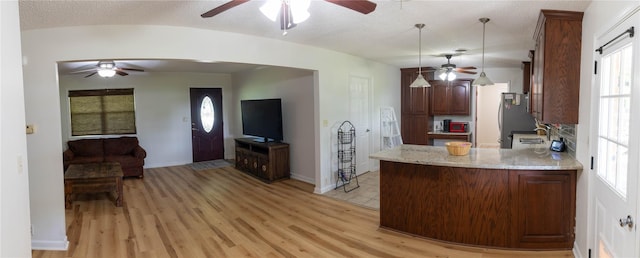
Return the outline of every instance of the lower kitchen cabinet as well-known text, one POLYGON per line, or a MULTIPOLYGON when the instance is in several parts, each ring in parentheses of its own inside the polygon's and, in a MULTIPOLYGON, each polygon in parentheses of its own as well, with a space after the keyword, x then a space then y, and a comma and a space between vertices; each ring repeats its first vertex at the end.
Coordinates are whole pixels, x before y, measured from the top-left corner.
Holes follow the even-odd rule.
POLYGON ((576 171, 569 170, 565 171, 541 171, 511 170, 510 178, 513 200, 512 212, 514 229, 512 242, 519 248, 528 249, 568 249, 572 247, 574 239, 575 211, 576 171))
POLYGON ((484 247, 526 250, 571 250, 574 242, 576 184, 576 170, 520 170, 456 167, 427 165, 380 160, 380 223, 381 227, 451 243, 484 247))

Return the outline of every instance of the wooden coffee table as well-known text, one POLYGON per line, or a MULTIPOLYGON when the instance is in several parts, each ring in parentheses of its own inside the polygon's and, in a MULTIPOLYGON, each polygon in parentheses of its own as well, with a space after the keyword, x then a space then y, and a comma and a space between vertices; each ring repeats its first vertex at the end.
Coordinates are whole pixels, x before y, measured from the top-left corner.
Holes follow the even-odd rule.
POLYGON ((108 192, 114 194, 115 202, 116 207, 122 207, 123 193, 122 181, 123 173, 120 164, 117 162, 106 162, 103 163, 71 164, 65 172, 64 178, 65 194, 65 208, 70 209, 72 206, 72 198, 74 194, 85 193, 91 193, 108 192))

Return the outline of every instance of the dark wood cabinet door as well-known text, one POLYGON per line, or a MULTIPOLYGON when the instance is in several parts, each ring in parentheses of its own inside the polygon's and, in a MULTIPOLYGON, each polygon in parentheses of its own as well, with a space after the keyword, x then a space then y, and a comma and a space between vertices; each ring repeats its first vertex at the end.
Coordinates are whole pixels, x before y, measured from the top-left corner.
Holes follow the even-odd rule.
POLYGON ((535 59, 534 68, 534 83, 530 100, 532 102, 531 113, 537 120, 542 120, 542 102, 543 98, 542 96, 543 84, 544 62, 545 64, 544 55, 544 28, 542 28, 538 35, 538 38, 536 43, 534 59, 535 59))
POLYGON ((523 73, 523 94, 525 94, 529 93, 531 85, 531 62, 529 61, 523 61, 521 66, 523 73))
POLYGON ((577 124, 579 113, 580 71, 582 28, 583 12, 548 10, 541 10, 534 36, 536 40, 534 71, 534 91, 531 97, 534 104, 532 108, 532 114, 541 121, 545 123, 570 124, 577 124))
POLYGON ((513 208, 512 212, 514 229, 513 234, 513 245, 518 248, 529 248, 534 249, 538 248, 559 249, 565 248, 570 249, 573 245, 575 235, 574 231, 575 221, 575 199, 576 171, 537 171, 513 170, 509 173, 512 192, 513 208))
POLYGON ((450 100, 448 101, 450 105, 450 115, 460 115, 465 116, 470 114, 470 81, 455 80, 449 84, 450 92, 450 100))
POLYGON ((431 115, 449 115, 466 116, 470 115, 470 91, 471 79, 459 79, 450 82, 444 81, 430 81, 431 85, 431 115))
MULTIPOLYGON (((401 134, 404 144, 412 144, 427 145, 427 133, 432 126, 433 117, 430 114, 430 100, 431 88, 409 88, 410 84, 414 81, 418 74, 418 68, 406 68, 401 70, 401 134)), ((432 78, 434 75, 423 72, 423 76, 427 79, 432 78)))
POLYGON ((403 114, 401 120, 402 127, 401 130, 401 134, 404 144, 408 144, 427 145, 428 141, 427 137, 428 129, 430 125, 429 119, 432 119, 432 117, 425 115, 415 115, 403 114))
POLYGON ((432 94, 431 105, 431 115, 449 115, 450 109, 450 88, 447 82, 441 81, 430 81, 432 94))
POLYGON ((429 115, 429 88, 410 88, 411 83, 414 81, 418 74, 418 69, 403 69, 401 73, 402 79, 401 83, 402 93, 402 113, 416 115, 429 115))

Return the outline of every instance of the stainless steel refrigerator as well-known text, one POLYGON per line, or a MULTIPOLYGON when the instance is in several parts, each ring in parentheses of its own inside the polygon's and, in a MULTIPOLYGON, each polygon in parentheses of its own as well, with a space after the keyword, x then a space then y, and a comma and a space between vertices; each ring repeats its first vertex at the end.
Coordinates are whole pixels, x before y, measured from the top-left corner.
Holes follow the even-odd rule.
POLYGON ((512 148, 512 133, 535 133, 535 120, 532 115, 528 111, 528 99, 526 95, 514 93, 502 93, 499 109, 498 117, 498 121, 501 134, 500 143, 501 148, 512 148))

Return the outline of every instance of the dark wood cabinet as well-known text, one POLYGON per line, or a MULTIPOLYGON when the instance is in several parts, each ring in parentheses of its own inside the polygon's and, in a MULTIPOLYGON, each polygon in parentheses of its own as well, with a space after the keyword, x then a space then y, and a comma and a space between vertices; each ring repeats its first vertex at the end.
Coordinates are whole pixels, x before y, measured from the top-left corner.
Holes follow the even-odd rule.
POLYGON ((485 247, 531 250, 569 250, 573 248, 575 233, 576 170, 522 170, 490 169, 436 166, 386 161, 380 161, 380 223, 381 227, 448 242, 485 247))
POLYGON ((581 40, 581 35, 583 12, 548 10, 541 10, 534 36, 535 46, 533 69, 533 79, 531 91, 531 114, 543 123, 578 124, 579 106, 581 40))
MULTIPOLYGON (((409 87, 418 75, 418 68, 406 68, 401 70, 401 134, 404 144, 412 144, 427 145, 427 133, 433 125, 433 117, 430 115, 429 106, 431 88, 411 88, 409 87)), ((428 80, 433 78, 433 73, 429 73, 423 72, 423 76, 428 80)))
POLYGON ((235 151, 236 155, 235 162, 236 169, 256 177, 266 182, 271 182, 276 180, 290 178, 289 155, 289 144, 285 143, 278 143, 272 142, 266 143, 260 142, 256 142, 251 138, 239 138, 235 140, 235 151))
POLYGON ((531 85, 531 62, 527 61, 523 61, 521 66, 523 73, 523 94, 525 94, 529 93, 531 85))
POLYGON ((514 229, 512 242, 519 248, 528 249, 567 249, 571 248, 575 237, 574 229, 575 225, 575 203, 576 171, 569 170, 565 171, 537 171, 513 170, 509 172, 513 199, 512 212, 514 229))
POLYGON ((441 81, 435 80, 429 82, 432 86, 431 103, 431 115, 449 115, 466 116, 470 115, 470 88, 472 80, 470 79, 457 79, 453 81, 441 81))

